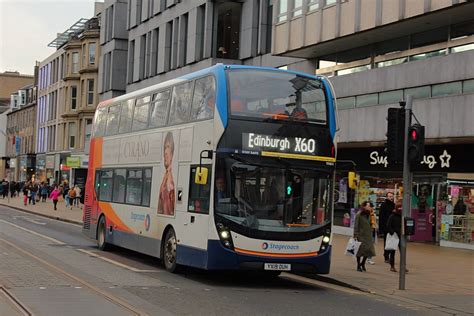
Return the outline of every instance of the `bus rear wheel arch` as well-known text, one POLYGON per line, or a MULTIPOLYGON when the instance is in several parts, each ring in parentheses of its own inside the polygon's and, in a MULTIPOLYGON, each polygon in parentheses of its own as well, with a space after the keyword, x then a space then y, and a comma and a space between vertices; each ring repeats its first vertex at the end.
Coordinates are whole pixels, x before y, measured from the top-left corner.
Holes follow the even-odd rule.
POLYGON ((102 215, 99 220, 97 228, 97 245, 99 249, 105 251, 110 248, 110 244, 107 243, 107 231, 105 215, 102 215))

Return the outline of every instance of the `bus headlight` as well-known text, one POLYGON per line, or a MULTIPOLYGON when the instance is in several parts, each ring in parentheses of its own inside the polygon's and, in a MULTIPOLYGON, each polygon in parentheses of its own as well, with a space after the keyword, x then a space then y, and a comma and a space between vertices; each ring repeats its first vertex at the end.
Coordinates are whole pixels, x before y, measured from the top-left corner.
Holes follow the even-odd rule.
POLYGON ((328 235, 324 235, 322 239, 321 247, 320 248, 320 252, 322 252, 326 250, 328 248, 330 240, 330 236, 328 235))
POLYGON ((328 244, 330 241, 330 237, 328 236, 324 236, 322 240, 322 242, 328 244))
POLYGON ((232 238, 232 236, 229 229, 221 223, 217 223, 216 226, 220 240, 225 247, 232 250, 234 249, 232 238))

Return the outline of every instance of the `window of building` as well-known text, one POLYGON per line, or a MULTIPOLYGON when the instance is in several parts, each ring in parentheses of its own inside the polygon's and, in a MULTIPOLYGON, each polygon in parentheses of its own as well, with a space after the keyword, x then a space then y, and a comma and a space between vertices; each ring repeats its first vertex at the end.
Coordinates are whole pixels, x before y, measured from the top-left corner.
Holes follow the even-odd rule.
POLYGON ((303 11, 302 9, 303 5, 303 0, 294 0, 293 5, 293 17, 296 17, 301 15, 303 11))
POLYGON ((337 0, 325 0, 325 6, 329 6, 335 4, 336 4, 337 0))
POLYGON ((96 43, 92 42, 94 43, 89 43, 89 63, 90 65, 94 65, 95 63, 95 59, 96 43))
POLYGON ((132 83, 133 82, 134 70, 134 65, 135 45, 135 40, 133 40, 129 42, 128 59, 128 83, 132 83))
POLYGON ((77 106, 77 86, 71 86, 71 108, 72 110, 76 110, 77 106))
POLYGON ((370 69, 370 65, 365 65, 361 66, 345 69, 337 71, 337 75, 344 75, 358 72, 368 70, 370 69))
POLYGON ((288 1, 289 0, 280 0, 279 2, 277 16, 277 23, 282 22, 287 20, 288 1))
POLYGON ((105 135, 112 135, 117 134, 120 120, 120 116, 121 108, 120 104, 116 105, 114 105, 109 107, 109 109, 107 117, 107 123, 105 135))
POLYGON ((146 76, 146 69, 145 65, 146 61, 146 51, 147 41, 146 34, 145 34, 140 37, 140 44, 139 59, 138 63, 139 69, 139 78, 140 80, 145 78, 146 76))
POLYGON ((125 169, 116 169, 112 172, 114 172, 113 177, 113 186, 112 201, 118 203, 124 203, 125 201, 126 184, 127 170, 125 169))
POLYGON ((446 49, 443 49, 435 51, 410 56, 409 60, 411 61, 422 60, 427 58, 445 55, 447 51, 446 49))
POLYGON ((462 90, 462 83, 463 82, 460 81, 456 82, 452 82, 448 83, 438 84, 432 86, 432 97, 446 96, 451 95, 461 94, 462 90))
POLYGON ((208 119, 213 117, 216 102, 215 93, 215 82, 214 77, 210 76, 196 80, 194 92, 193 99, 191 114, 191 120, 195 120, 208 119))
POLYGON ((76 134, 77 132, 76 127, 76 123, 72 122, 70 123, 69 124, 69 149, 74 149, 76 144, 75 145, 76 134))
POLYGON ((137 99, 135 107, 134 112, 132 127, 132 131, 142 130, 146 128, 148 123, 149 110, 150 102, 150 96, 147 96, 139 99, 137 99))
POLYGON ((407 95, 411 95, 413 99, 430 98, 431 96, 431 90, 430 86, 421 86, 423 87, 409 88, 404 90, 405 99, 407 95))
POLYGON ((394 59, 386 61, 380 62, 377 63, 376 66, 378 68, 386 67, 389 66, 401 64, 407 62, 408 62, 408 57, 404 57, 402 58, 394 59))
POLYGON ((463 93, 474 93, 474 79, 470 79, 472 80, 467 80, 463 81, 463 93))
POLYGON ((166 125, 167 119, 169 99, 170 99, 170 91, 168 90, 154 94, 151 107, 151 111, 149 123, 149 127, 158 127, 166 125))
POLYGON ((318 10, 320 7, 320 1, 323 1, 321 0, 309 0, 308 3, 308 11, 318 10))
POLYGON ((355 106, 355 97, 347 97, 343 98, 338 98, 337 101, 337 106, 339 110, 343 109, 347 109, 354 108, 355 106))
POLYGON ((463 38, 474 34, 474 22, 472 19, 471 21, 465 22, 451 26, 451 32, 450 36, 451 40, 453 40, 463 38))
POLYGON ((410 48, 416 48, 438 43, 445 42, 448 40, 448 27, 443 27, 435 29, 411 35, 411 41, 410 48))
POLYGON ((356 106, 358 107, 362 107, 376 105, 378 104, 378 94, 376 93, 372 94, 368 94, 362 95, 356 97, 356 106))
POLYGON ((399 102, 399 101, 403 100, 403 90, 393 90, 395 91, 390 91, 379 93, 379 104, 394 104, 399 102))
POLYGON ((87 103, 88 105, 92 105, 94 102, 94 79, 88 79, 87 82, 87 103))
POLYGON ((173 90, 170 113, 170 121, 169 119, 171 125, 175 124, 186 123, 189 119, 189 115, 191 106, 192 90, 192 82, 188 82, 183 84, 175 86, 173 90))
POLYGON ((87 65, 87 52, 86 45, 85 42, 82 46, 82 66, 84 69, 87 65))
POLYGON ((242 4, 235 2, 225 2, 223 3, 219 3, 218 8, 218 16, 216 52, 216 57, 220 58, 239 59, 240 30, 242 4))
POLYGON ((74 74, 78 73, 79 67, 79 54, 77 52, 73 52, 72 55, 72 73, 74 74))
POLYGON ((191 166, 190 179, 189 183, 190 183, 188 203, 188 212, 205 214, 209 214, 210 196, 210 187, 211 172, 212 166, 208 165, 204 165, 203 167, 207 167, 209 171, 207 183, 205 185, 197 184, 195 182, 196 171, 198 166, 191 166))
POLYGON ((129 132, 131 129, 132 122, 134 110, 134 105, 135 101, 136 100, 132 99, 124 103, 122 106, 120 118, 119 133, 122 133, 129 132))
POLYGON ((456 53, 470 50, 474 50, 474 44, 466 44, 468 45, 464 45, 451 48, 451 53, 456 53))

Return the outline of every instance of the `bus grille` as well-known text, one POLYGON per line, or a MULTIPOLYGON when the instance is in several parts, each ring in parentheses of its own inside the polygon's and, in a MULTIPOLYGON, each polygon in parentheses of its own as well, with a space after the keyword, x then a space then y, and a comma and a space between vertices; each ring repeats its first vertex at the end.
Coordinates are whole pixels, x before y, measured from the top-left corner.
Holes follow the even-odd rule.
POLYGON ((84 230, 88 230, 90 229, 91 215, 91 206, 84 206, 84 211, 83 228, 84 230))

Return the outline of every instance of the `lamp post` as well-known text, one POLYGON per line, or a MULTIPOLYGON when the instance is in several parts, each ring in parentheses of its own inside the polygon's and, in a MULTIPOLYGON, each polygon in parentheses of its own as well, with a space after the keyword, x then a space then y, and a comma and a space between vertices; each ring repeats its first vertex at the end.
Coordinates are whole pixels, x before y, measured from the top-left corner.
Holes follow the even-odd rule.
MULTIPOLYGON (((10 204, 10 197, 11 193, 10 190, 11 186, 10 175, 10 170, 9 168, 7 176, 8 188, 7 198, 8 200, 8 204, 10 204)), ((4 132, 6 131, 0 130, 0 133, 4 135, 5 137, 6 138, 7 138, 7 134, 4 132)))

